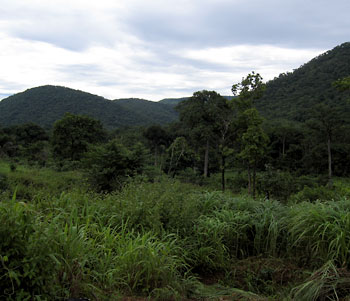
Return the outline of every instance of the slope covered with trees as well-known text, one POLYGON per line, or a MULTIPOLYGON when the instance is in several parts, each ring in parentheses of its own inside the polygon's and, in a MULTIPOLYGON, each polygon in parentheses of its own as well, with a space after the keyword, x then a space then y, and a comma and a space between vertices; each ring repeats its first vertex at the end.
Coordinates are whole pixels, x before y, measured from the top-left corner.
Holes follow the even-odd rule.
POLYGON ((323 103, 335 107, 341 107, 344 116, 348 115, 350 109, 346 100, 350 96, 345 92, 339 92, 333 84, 336 80, 349 76, 350 72, 350 42, 347 42, 313 59, 292 72, 283 73, 273 80, 267 82, 265 94, 256 104, 259 111, 266 119, 288 119, 296 121, 304 121, 308 119, 310 111, 316 104, 323 103))
POLYGON ((7 126, 22 124, 32 122, 45 127, 51 127, 55 121, 63 117, 66 112, 82 115, 88 115, 101 121, 105 127, 110 128, 125 126, 145 125, 155 123, 168 123, 177 119, 177 113, 169 106, 163 104, 155 105, 152 101, 140 100, 134 101, 130 100, 112 101, 99 96, 93 95, 85 92, 58 86, 49 86, 49 85, 30 89, 6 98, 0 102, 0 124, 7 126))
POLYGON ((172 105, 167 104, 162 102, 157 102, 149 101, 144 99, 132 98, 126 99, 118 99, 113 102, 119 105, 126 110, 131 111, 136 114, 143 117, 147 122, 147 124, 164 124, 172 122, 176 120, 178 116, 172 105))

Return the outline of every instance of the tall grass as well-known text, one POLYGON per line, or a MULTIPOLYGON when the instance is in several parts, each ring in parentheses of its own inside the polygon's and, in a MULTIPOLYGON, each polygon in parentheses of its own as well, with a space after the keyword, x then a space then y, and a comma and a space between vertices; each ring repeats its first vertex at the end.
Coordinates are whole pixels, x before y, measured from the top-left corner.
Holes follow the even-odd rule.
MULTIPOLYGON (((154 183, 135 180, 126 184, 122 191, 104 195, 91 192, 76 186, 84 181, 75 174, 56 173, 52 171, 33 171, 33 178, 28 181, 31 169, 19 167, 16 171, 6 173, 9 188, 1 194, 0 215, 0 299, 13 300, 63 300, 69 297, 87 297, 97 300, 117 300, 123 296, 140 296, 163 300, 198 298, 198 291, 207 291, 199 283, 197 278, 209 278, 219 274, 225 275, 226 283, 247 284, 244 288, 252 291, 251 295, 277 291, 265 285, 278 285, 278 281, 272 277, 287 279, 292 277, 275 276, 276 267, 286 258, 300 264, 304 264, 307 269, 317 269, 312 276, 293 290, 290 296, 299 300, 302 295, 315 298, 348 294, 350 234, 350 202, 346 198, 336 201, 308 203, 304 202, 289 207, 273 200, 265 201, 233 196, 229 193, 213 192, 166 178, 154 183), (239 283, 234 275, 242 275, 247 279, 239 283), (269 262, 269 267, 262 267, 264 262, 269 262), (254 272, 242 272, 243 267, 254 272), (29 192, 24 198, 23 190, 29 192)), ((289 264, 278 273, 285 273, 289 264)), ((222 289, 227 292, 236 293, 232 290, 222 289)))
POLYGON ((302 203, 292 207, 290 211, 289 223, 290 241, 291 247, 303 256, 307 256, 311 258, 317 259, 321 262, 325 262, 332 259, 339 266, 349 266, 350 254, 350 201, 346 199, 336 202, 331 202, 302 203))

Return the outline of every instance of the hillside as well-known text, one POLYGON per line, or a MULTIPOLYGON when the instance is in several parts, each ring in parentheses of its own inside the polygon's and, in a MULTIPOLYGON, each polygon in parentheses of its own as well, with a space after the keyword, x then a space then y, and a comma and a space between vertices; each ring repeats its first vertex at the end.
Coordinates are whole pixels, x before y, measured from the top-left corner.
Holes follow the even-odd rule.
POLYGON ((43 86, 27 90, 4 99, 0 103, 0 125, 7 126, 32 122, 47 128, 51 127, 54 122, 62 117, 67 112, 75 114, 87 115, 100 120, 106 128, 112 128, 124 126, 149 125, 155 123, 168 123, 177 119, 177 114, 171 106, 156 103, 144 100, 119 100, 111 101, 99 96, 80 91, 58 86, 43 86))
POLYGON ((345 93, 340 93, 331 84, 336 80, 350 75, 350 42, 348 42, 336 47, 313 59, 292 72, 286 74, 284 73, 267 83, 266 91, 263 98, 256 102, 256 106, 263 116, 268 119, 281 118, 304 122, 307 118, 310 110, 316 103, 325 103, 337 107, 341 107, 344 114, 350 113, 346 100, 350 97, 345 93))
POLYGON ((178 114, 174 109, 172 105, 169 105, 162 102, 154 102, 143 99, 131 98, 126 99, 118 99, 113 101, 122 107, 127 110, 129 110, 147 119, 149 124, 154 123, 165 124, 177 120, 178 114))

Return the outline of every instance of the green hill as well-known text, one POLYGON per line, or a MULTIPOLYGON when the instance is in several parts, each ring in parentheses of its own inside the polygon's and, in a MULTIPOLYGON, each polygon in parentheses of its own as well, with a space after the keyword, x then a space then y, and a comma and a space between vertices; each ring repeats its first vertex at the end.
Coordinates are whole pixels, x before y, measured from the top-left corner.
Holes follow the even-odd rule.
POLYGON ((178 115, 173 106, 166 104, 162 102, 156 102, 150 101, 143 99, 131 98, 126 99, 118 99, 113 101, 122 107, 127 110, 130 110, 136 114, 142 116, 147 119, 149 124, 157 124, 155 123, 164 124, 169 123, 173 121, 177 120, 178 115))
POLYGON ((42 87, 32 88, 4 99, 0 103, 0 125, 7 126, 32 122, 47 128, 51 127, 54 122, 62 117, 67 112, 75 114, 87 115, 100 120, 106 128, 114 128, 124 126, 128 126, 147 125, 157 123, 168 123, 177 119, 177 114, 172 107, 164 104, 158 104, 150 101, 130 99, 131 100, 118 100, 112 101, 89 93, 58 86, 40 86, 42 87))
POLYGON ((256 106, 265 118, 270 119, 287 119, 304 122, 308 117, 308 113, 315 104, 321 103, 325 103, 332 106, 341 107, 344 114, 349 114, 349 109, 347 103, 349 96, 347 93, 341 93, 334 88, 331 84, 336 80, 350 75, 350 42, 348 42, 336 47, 332 50, 326 52, 308 62, 292 72, 282 74, 267 83, 266 91, 262 99, 256 102, 256 106))

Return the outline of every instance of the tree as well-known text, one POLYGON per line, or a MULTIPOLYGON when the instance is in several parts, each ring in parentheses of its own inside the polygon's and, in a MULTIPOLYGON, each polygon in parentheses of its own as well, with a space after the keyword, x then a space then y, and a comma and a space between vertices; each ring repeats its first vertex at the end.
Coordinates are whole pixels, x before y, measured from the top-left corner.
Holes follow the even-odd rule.
POLYGON ((248 74, 244 79, 243 77, 241 83, 233 84, 231 90, 234 96, 238 96, 236 99, 236 104, 242 112, 243 111, 252 107, 255 100, 259 99, 263 96, 266 86, 263 82, 260 74, 253 72, 248 74))
POLYGON ((320 104, 315 106, 311 114, 311 119, 306 123, 313 131, 318 133, 326 140, 328 159, 328 185, 332 188, 332 142, 334 137, 337 133, 339 129, 343 124, 340 114, 338 110, 325 104, 320 104))
POLYGON ((248 170, 248 192, 255 197, 256 183, 256 170, 258 161, 262 158, 266 150, 269 139, 261 127, 262 119, 257 111, 254 107, 254 101, 255 101, 262 97, 266 87, 262 80, 260 74, 253 71, 250 75, 249 73, 246 78, 242 78, 241 82, 232 86, 232 94, 237 97, 234 100, 234 104, 237 108, 238 112, 237 122, 240 129, 240 134, 239 134, 241 145, 241 150, 239 156, 246 161, 248 170), (251 174, 251 168, 253 168, 253 177, 251 174))
POLYGON ((101 142, 104 140, 105 134, 101 122, 92 118, 87 116, 77 115, 66 113, 62 119, 55 122, 53 129, 52 139, 51 143, 53 148, 53 153, 56 158, 69 160, 73 161, 80 160, 84 152, 86 152, 89 144, 101 142))
POLYGON ((115 190, 120 189, 128 176, 133 176, 134 174, 141 173, 143 169, 145 150, 144 146, 142 144, 138 144, 131 150, 124 147, 115 140, 113 140, 104 145, 91 145, 88 151, 84 154, 83 164, 86 170, 88 180, 94 189, 100 192, 104 191, 109 192, 115 190))
POLYGON ((177 137, 169 147, 167 150, 169 159, 168 174, 173 174, 177 171, 182 168, 183 169, 191 165, 192 161, 193 154, 185 138, 183 137, 177 137))
POLYGON ((180 103, 176 108, 179 112, 180 116, 179 115, 180 122, 189 130, 189 135, 198 148, 204 148, 204 156, 203 173, 204 177, 208 177, 209 155, 210 142, 216 137, 215 131, 220 115, 224 109, 228 107, 226 99, 216 92, 212 91, 203 90, 194 93, 192 97, 180 103))
POLYGON ((258 162, 263 158, 266 152, 267 146, 269 139, 268 137, 261 127, 262 119, 259 115, 258 111, 254 108, 245 111, 244 114, 247 120, 248 126, 246 131, 242 134, 241 139, 241 151, 239 156, 247 162, 248 172, 248 190, 249 194, 255 198, 256 186, 256 171, 258 162), (251 169, 254 172, 251 175, 251 169))
POLYGON ((350 89, 350 76, 346 77, 339 79, 338 80, 333 82, 332 85, 340 91, 349 91, 350 89))
POLYGON ((227 102, 227 106, 222 106, 220 114, 218 115, 217 122, 215 126, 215 130, 218 134, 218 139, 219 143, 218 144, 220 157, 221 183, 222 191, 225 191, 225 183, 226 159, 234 153, 234 149, 233 146, 236 139, 237 134, 238 130, 237 121, 237 113, 232 103, 227 102))
POLYGON ((143 132, 143 136, 146 138, 151 149, 154 153, 154 165, 157 166, 159 165, 159 158, 162 146, 166 146, 168 142, 168 137, 167 133, 161 126, 157 125, 154 125, 149 127, 143 132))

